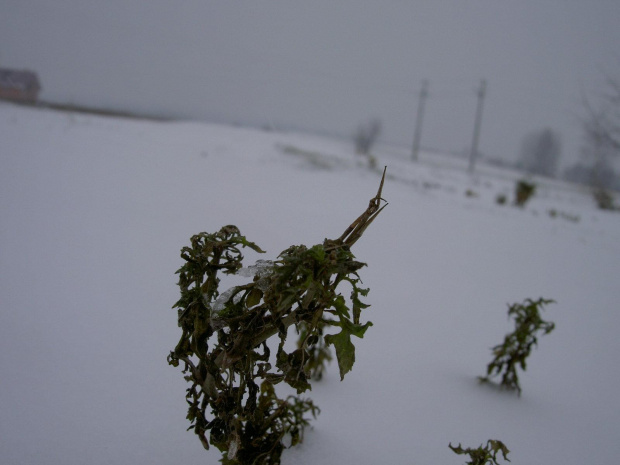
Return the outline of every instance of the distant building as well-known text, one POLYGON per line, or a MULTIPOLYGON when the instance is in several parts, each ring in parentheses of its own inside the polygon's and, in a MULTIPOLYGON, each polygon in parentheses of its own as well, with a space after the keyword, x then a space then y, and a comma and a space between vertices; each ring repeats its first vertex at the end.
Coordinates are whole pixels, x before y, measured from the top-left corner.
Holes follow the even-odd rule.
POLYGON ((23 70, 13 70, 4 68, 0 68, 0 99, 16 101, 27 103, 36 103, 39 92, 41 88, 37 74, 31 71, 23 70))

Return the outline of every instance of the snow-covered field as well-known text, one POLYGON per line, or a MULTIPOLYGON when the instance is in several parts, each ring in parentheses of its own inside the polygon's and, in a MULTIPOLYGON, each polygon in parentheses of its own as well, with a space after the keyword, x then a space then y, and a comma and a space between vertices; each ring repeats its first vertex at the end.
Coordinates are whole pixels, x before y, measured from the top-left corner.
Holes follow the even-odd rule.
MULTIPOLYGON (((218 463, 218 451, 205 452, 195 435, 186 431, 185 380, 165 359, 180 335, 172 305, 178 299, 175 271, 181 264, 179 252, 193 234, 235 224, 273 258, 291 244, 314 244, 338 236, 365 208, 379 185, 379 174, 362 164, 348 141, 186 122, 169 123, 109 118, 19 107, 3 103, 0 110, 0 464, 125 464, 218 463)), ((409 163, 406 150, 378 147, 378 166, 388 165, 388 178, 383 193, 389 204, 354 248, 357 258, 369 264, 360 274, 370 291, 365 317, 375 324, 357 344, 357 360, 352 372, 340 383, 336 364, 330 366, 327 377, 308 394, 323 410, 301 446, 283 453, 284 464, 461 464, 466 460, 449 450, 448 442, 474 448, 490 439, 500 439, 509 447, 512 464, 613 464, 620 458, 620 362, 620 215, 596 210, 590 195, 580 187, 542 180, 538 195, 525 209, 495 204, 497 194, 511 195, 518 174, 480 166, 475 177, 462 171, 467 161, 422 153, 422 163, 409 163), (522 397, 476 382, 492 358, 490 350, 513 328, 506 315, 507 305, 530 297, 555 299, 542 316, 556 323, 555 332, 541 338, 521 379, 522 397)))

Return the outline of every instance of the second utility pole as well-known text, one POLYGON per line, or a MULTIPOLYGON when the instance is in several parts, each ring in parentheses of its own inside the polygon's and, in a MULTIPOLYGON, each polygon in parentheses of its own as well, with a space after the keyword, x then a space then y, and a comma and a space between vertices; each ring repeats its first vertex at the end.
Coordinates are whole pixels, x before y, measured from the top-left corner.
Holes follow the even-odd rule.
POLYGON ((480 130, 482 115, 483 105, 483 101, 485 96, 486 88, 486 80, 482 79, 481 82, 480 87, 477 93, 478 95, 478 101, 475 120, 474 132, 471 149, 469 163, 469 173, 473 172, 475 164, 475 159, 477 155, 480 130))
POLYGON ((428 80, 423 80, 418 102, 418 106, 416 124, 414 136, 413 146, 412 153, 412 160, 417 162, 420 143, 423 118, 424 110, 425 100, 428 95, 427 88, 428 84, 428 80))

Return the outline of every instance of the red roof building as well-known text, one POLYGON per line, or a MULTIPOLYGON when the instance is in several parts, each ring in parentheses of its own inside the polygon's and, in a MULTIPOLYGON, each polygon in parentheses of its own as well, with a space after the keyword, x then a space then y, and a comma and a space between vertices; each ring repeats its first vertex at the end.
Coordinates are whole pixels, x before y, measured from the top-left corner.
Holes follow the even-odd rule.
POLYGON ((0 99, 16 101, 27 103, 36 103, 39 92, 41 88, 37 74, 31 71, 23 70, 15 70, 0 68, 0 99))

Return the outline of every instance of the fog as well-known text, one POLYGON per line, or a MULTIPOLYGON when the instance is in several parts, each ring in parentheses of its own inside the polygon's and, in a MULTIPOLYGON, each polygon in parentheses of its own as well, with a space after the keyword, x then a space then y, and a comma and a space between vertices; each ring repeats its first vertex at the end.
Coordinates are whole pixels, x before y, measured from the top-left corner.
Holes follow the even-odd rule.
POLYGON ((530 131, 548 127, 559 132, 563 143, 562 166, 576 161, 580 153, 584 95, 596 99, 606 75, 619 75, 620 3, 615 0, 584 2, 537 1, 501 2, 488 0, 410 1, 334 0, 213 1, 63 0, 0 0, 0 66, 37 70, 43 86, 41 98, 46 101, 84 105, 162 116, 251 125, 282 130, 293 129, 349 137, 359 124, 375 117, 383 121, 382 141, 409 147, 412 142, 421 81, 430 81, 421 142, 422 148, 461 152, 470 149, 480 79, 487 81, 479 149, 485 154, 510 160, 517 159, 522 138, 530 131))

